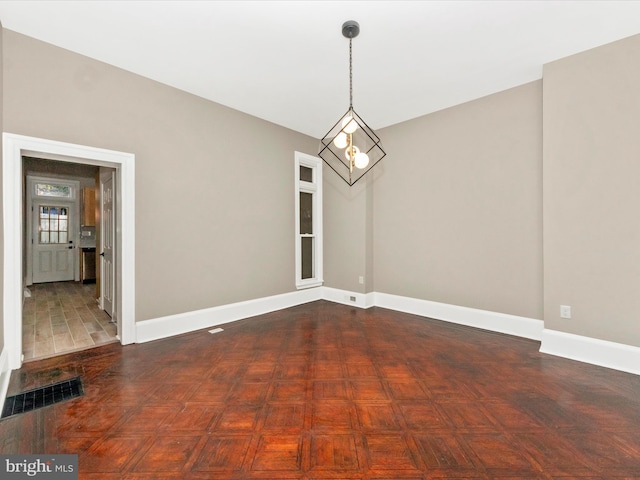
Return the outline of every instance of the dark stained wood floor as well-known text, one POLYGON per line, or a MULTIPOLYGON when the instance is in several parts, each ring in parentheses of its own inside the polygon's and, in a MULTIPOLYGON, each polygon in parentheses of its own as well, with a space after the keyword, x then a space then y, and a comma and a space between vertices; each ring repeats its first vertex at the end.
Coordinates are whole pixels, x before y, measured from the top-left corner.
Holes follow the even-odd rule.
POLYGON ((212 335, 204 331, 140 345, 111 345, 43 361, 28 363, 11 377, 10 394, 81 374, 86 396, 0 421, 2 453, 79 453, 80 479, 363 479, 503 479, 640 478, 640 377, 541 354, 537 342, 486 332, 377 308, 361 310, 321 301, 225 325, 222 333, 212 335))

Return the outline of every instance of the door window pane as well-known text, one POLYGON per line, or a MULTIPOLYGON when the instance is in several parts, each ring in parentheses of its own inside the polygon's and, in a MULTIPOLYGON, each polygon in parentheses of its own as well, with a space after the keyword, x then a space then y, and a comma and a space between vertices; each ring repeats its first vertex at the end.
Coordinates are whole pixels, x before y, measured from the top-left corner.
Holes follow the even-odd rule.
POLYGON ((69 237, 69 212, 67 207, 49 206, 39 206, 39 244, 64 244, 68 243, 69 237))

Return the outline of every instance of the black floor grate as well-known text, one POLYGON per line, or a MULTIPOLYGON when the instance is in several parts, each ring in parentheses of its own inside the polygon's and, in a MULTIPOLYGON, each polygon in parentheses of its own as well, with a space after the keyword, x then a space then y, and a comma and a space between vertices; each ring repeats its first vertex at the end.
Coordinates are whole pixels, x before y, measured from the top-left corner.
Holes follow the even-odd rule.
POLYGON ((42 387, 12 396, 6 398, 1 418, 3 418, 23 413, 81 396, 84 394, 80 376, 75 378, 54 384, 42 387))

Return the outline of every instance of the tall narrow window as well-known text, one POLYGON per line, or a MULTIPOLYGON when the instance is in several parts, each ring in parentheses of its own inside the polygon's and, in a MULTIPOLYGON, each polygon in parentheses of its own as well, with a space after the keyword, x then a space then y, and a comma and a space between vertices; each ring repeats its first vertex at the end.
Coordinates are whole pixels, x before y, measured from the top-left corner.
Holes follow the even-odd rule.
POLYGON ((318 286, 323 283, 322 256, 322 161, 318 158, 295 151, 295 226, 296 230, 295 243, 296 286, 300 289, 318 286))

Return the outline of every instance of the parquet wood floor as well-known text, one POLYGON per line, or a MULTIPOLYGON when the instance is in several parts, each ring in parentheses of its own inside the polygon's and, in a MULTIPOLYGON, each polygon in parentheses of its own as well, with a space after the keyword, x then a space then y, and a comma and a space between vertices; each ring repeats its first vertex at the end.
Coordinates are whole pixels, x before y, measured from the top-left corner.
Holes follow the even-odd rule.
POLYGON ((0 445, 4 453, 78 453, 81 479, 259 479, 408 480, 444 478, 453 479, 640 479, 640 377, 541 354, 536 342, 440 322, 378 308, 362 310, 320 301, 225 325, 223 332, 213 335, 203 331, 149 343, 122 347, 114 344, 27 364, 12 375, 9 394, 77 375, 82 376, 86 396, 0 421, 0 445))

